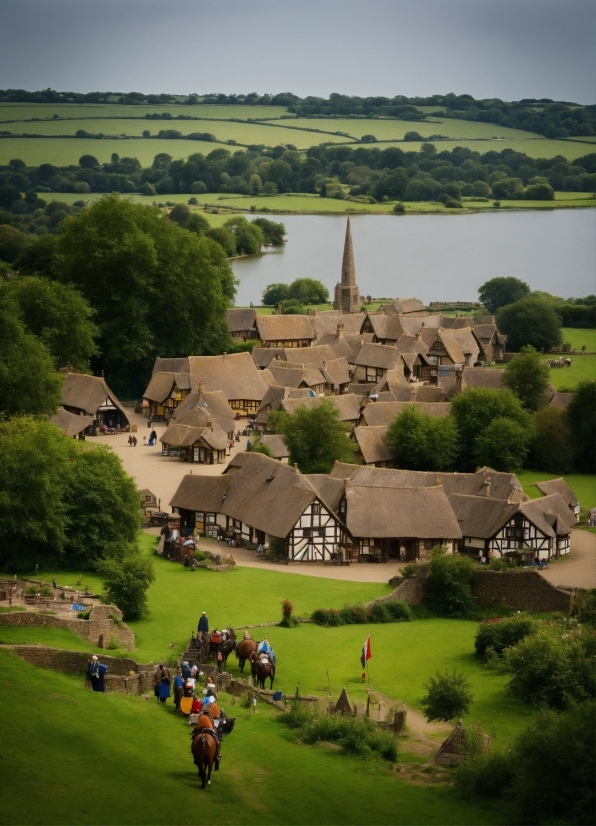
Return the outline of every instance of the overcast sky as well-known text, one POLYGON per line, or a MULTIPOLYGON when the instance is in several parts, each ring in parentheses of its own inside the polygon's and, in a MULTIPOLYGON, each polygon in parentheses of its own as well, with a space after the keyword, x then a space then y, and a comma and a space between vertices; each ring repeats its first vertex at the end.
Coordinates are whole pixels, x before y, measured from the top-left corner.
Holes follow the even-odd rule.
POLYGON ((526 97, 543 97, 587 103, 596 102, 595 40, 596 6, 595 0, 327 0, 183 0, 0 0, 0 87, 34 90, 50 87, 63 91, 139 91, 148 93, 269 92, 291 91, 301 96, 311 94, 325 96, 334 91, 358 95, 423 95, 452 92, 514 100, 526 97))

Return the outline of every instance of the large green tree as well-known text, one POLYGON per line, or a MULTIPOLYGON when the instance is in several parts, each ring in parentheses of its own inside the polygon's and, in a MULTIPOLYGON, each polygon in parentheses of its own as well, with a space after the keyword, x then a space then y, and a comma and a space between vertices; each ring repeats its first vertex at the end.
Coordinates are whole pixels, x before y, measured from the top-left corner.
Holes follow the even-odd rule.
POLYGON ((522 347, 529 345, 541 352, 545 352, 561 344, 561 324, 560 319, 551 302, 541 297, 530 295, 504 307, 498 310, 496 319, 499 329, 508 336, 508 347, 514 351, 519 351, 522 347))
POLYGON ((6 291, 19 305, 26 328, 45 344, 52 356, 56 367, 63 367, 69 364, 79 372, 89 371, 91 357, 98 353, 95 342, 98 331, 92 320, 93 312, 89 304, 77 290, 71 286, 39 277, 12 278, 6 285, 6 291))
POLYGON ((573 468, 573 461, 574 447, 571 436, 567 411, 564 409, 549 405, 537 411, 534 416, 536 433, 532 443, 529 464, 532 468, 558 474, 570 473, 573 468))
POLYGON ((458 448, 458 435, 453 419, 447 416, 434 418, 414 407, 405 409, 391 424, 386 435, 387 444, 393 452, 397 463, 400 467, 417 470, 439 471, 451 469, 456 460, 458 448))
POLYGON ((329 294, 327 289, 320 281, 310 278, 297 278, 289 285, 288 292, 288 298, 292 298, 297 300, 304 304, 321 304, 329 302, 329 294))
POLYGON ((262 303, 266 306, 275 306, 284 300, 288 299, 289 285, 284 283, 272 283, 267 286, 264 291, 262 297, 262 303))
POLYGON ((53 415, 59 407, 63 377, 56 373, 52 357, 45 345, 27 330, 22 320, 19 306, 13 297, 9 295, 7 283, 2 283, 0 287, 0 416, 37 415, 53 415))
POLYGON ((159 210, 107 196, 76 216, 65 219, 59 238, 55 266, 57 277, 63 283, 71 283, 80 290, 96 312, 101 356, 93 364, 96 370, 103 369, 109 382, 118 393, 131 394, 140 392, 155 356, 177 356, 218 353, 229 345, 229 334, 224 311, 232 304, 235 291, 235 280, 221 247, 209 239, 184 230, 175 223, 166 219, 159 210))
POLYGON ((501 417, 492 420, 476 441, 475 448, 476 465, 490 467, 497 471, 504 472, 516 472, 523 467, 532 440, 533 432, 523 425, 509 418, 501 417))
POLYGON ((469 388, 452 400, 450 413, 456 424, 460 442, 460 451, 458 461, 458 469, 462 471, 473 471, 478 465, 479 444, 484 457, 488 454, 490 446, 497 444, 505 429, 501 423, 489 432, 489 436, 483 443, 482 438, 489 427, 495 420, 509 420, 518 425, 526 435, 529 444, 534 432, 534 424, 532 415, 523 409, 520 402, 510 389, 496 390, 480 388, 469 388))
POLYGON ((573 448, 573 458, 576 471, 593 474, 596 466, 596 383, 593 379, 579 384, 577 388, 573 399, 567 408, 566 412, 573 448))
POLYGON ((499 308, 512 303, 530 294, 530 288, 525 282, 513 277, 496 277, 484 283, 479 289, 478 293, 481 301, 490 313, 496 313, 499 308))
POLYGON ((124 620, 134 620, 139 619, 148 614, 147 599, 147 591, 155 577, 152 560, 138 553, 129 555, 120 560, 112 558, 100 561, 98 568, 103 580, 104 590, 102 597, 105 602, 115 603, 123 612, 124 620))
POLYGON ((531 411, 537 410, 546 403, 546 390, 549 380, 549 366, 532 346, 528 345, 521 348, 519 354, 506 365, 503 380, 503 384, 514 392, 521 402, 524 408, 531 411))
POLYGON ((282 411, 273 413, 270 419, 276 431, 284 436, 290 454, 289 461, 296 464, 303 473, 329 473, 336 460, 347 462, 354 461, 355 445, 348 438, 344 424, 340 421, 338 410, 330 400, 323 399, 310 408, 302 405, 291 415, 282 411))

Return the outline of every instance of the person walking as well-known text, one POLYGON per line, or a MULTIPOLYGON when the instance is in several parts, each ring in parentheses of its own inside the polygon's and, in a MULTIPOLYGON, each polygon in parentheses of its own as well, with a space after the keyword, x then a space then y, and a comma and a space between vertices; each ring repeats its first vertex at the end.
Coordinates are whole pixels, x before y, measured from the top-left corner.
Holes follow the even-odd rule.
POLYGON ((152 447, 156 445, 157 438, 157 434, 155 430, 153 429, 150 434, 149 443, 152 447))
POLYGON ((198 625, 198 638, 202 641, 205 634, 208 634, 209 630, 209 624, 206 612, 203 611, 199 620, 198 625))
POLYGON ((174 699, 175 707, 176 711, 180 711, 180 700, 182 699, 184 691, 184 680, 181 667, 178 667, 174 679, 174 699))
POLYGON ((93 691, 105 692, 104 678, 107 671, 107 667, 99 662, 97 656, 93 655, 89 663, 87 671, 89 678, 90 676, 93 691))
POLYGON ((160 663, 154 675, 155 695, 159 702, 166 704, 165 703, 170 694, 170 685, 171 681, 169 668, 160 663))

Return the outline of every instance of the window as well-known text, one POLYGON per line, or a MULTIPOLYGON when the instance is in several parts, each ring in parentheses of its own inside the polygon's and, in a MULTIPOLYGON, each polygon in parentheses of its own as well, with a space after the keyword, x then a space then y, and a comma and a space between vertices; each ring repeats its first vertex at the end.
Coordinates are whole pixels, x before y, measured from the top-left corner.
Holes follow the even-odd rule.
POLYGON ((345 515, 346 511, 346 499, 344 498, 340 501, 339 510, 340 514, 345 515))
POLYGON ((317 500, 312 503, 312 513, 315 514, 320 514, 320 504, 317 500))
POLYGON ((436 544, 441 544, 431 539, 427 539, 425 540, 424 541, 424 548, 428 550, 431 550, 435 545, 436 544))
POLYGON ((216 514, 214 513, 206 513, 205 515, 205 519, 206 523, 211 524, 215 524, 216 520, 216 514))
POLYGON ((204 512, 196 512, 195 515, 196 521, 200 522, 204 522, 205 521, 205 517, 204 512))
POLYGON ((524 533, 523 528, 516 526, 512 527, 506 527, 506 536, 509 538, 514 538, 520 540, 524 538, 524 533))

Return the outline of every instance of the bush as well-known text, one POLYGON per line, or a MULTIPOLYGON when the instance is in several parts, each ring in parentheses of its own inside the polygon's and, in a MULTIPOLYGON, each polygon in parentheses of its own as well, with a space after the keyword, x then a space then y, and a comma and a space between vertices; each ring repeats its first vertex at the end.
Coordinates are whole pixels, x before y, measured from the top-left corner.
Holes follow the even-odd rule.
POLYGON ((410 606, 403 602, 399 601, 386 601, 384 604, 391 618, 391 621, 410 621, 412 618, 412 612, 410 606))
POLYGON ((404 566, 401 572, 404 579, 408 579, 415 576, 416 571, 416 567, 415 563, 409 563, 404 566))
POLYGON ((584 589, 579 590, 576 594, 572 606, 571 615, 577 619, 581 624, 591 626, 592 628, 596 627, 596 589, 593 588, 588 590, 584 589))
POLYGON ((438 672, 424 686, 428 692, 420 699, 425 716, 429 722, 438 721, 443 721, 447 722, 468 712, 473 700, 473 693, 469 687, 467 677, 455 670, 451 672, 446 671, 442 674, 438 672))
POLYGON ((386 623, 391 621, 391 616, 384 602, 376 602, 370 606, 369 613, 370 621, 377 623, 386 623))
POLYGON ((412 612, 409 606, 399 601, 390 601, 386 602, 376 602, 367 607, 361 605, 347 606, 339 610, 331 608, 327 609, 316 609, 311 616, 312 621, 319 625, 333 627, 352 624, 379 623, 384 623, 400 621, 410 621, 412 617, 412 612))
POLYGON ((98 565, 98 570, 103 579, 104 589, 101 600, 107 603, 115 603, 122 611, 125 619, 139 619, 148 613, 146 592, 155 578, 152 560, 136 554, 132 554, 121 560, 110 559, 101 561, 98 565))
POLYGON ((111 635, 107 644, 106 647, 109 650, 117 650, 120 646, 119 642, 116 636, 115 635, 111 635))
POLYGON ((395 204, 392 211, 397 214, 404 214, 406 211, 405 205, 401 202, 395 204))
POLYGON ((323 626, 335 627, 343 624, 341 619, 340 612, 336 609, 328 608, 330 609, 317 609, 311 614, 311 618, 314 623, 323 626))
POLYGON ((306 314, 306 308, 298 299, 288 298, 280 302, 281 312, 283 314, 306 314))
POLYGON ((353 606, 346 606, 340 610, 340 617, 342 621, 342 624, 364 624, 369 621, 369 611, 364 606, 358 605, 353 606))
POLYGON ((516 774, 511 753, 491 752, 479 758, 475 756, 464 761, 457 770, 455 785, 456 790, 465 798, 472 796, 489 798, 491 799, 504 797, 509 791, 515 779, 516 774))
POLYGON ((289 628, 297 626, 299 624, 299 620, 293 615, 294 605, 290 600, 286 599, 281 602, 282 612, 282 619, 279 624, 280 626, 289 628))
POLYGON ((507 648, 514 646, 523 639, 536 630, 537 624, 533 618, 527 615, 517 615, 512 617, 502 619, 485 621, 480 624, 475 637, 475 650, 477 655, 484 658, 489 647, 498 655, 502 655, 507 648))
POLYGON ((452 617, 465 617, 470 615, 474 608, 474 602, 471 585, 475 567, 474 562, 466 557, 455 555, 449 555, 437 548, 433 554, 430 565, 430 573, 424 585, 424 596, 429 608, 441 616, 452 617))

